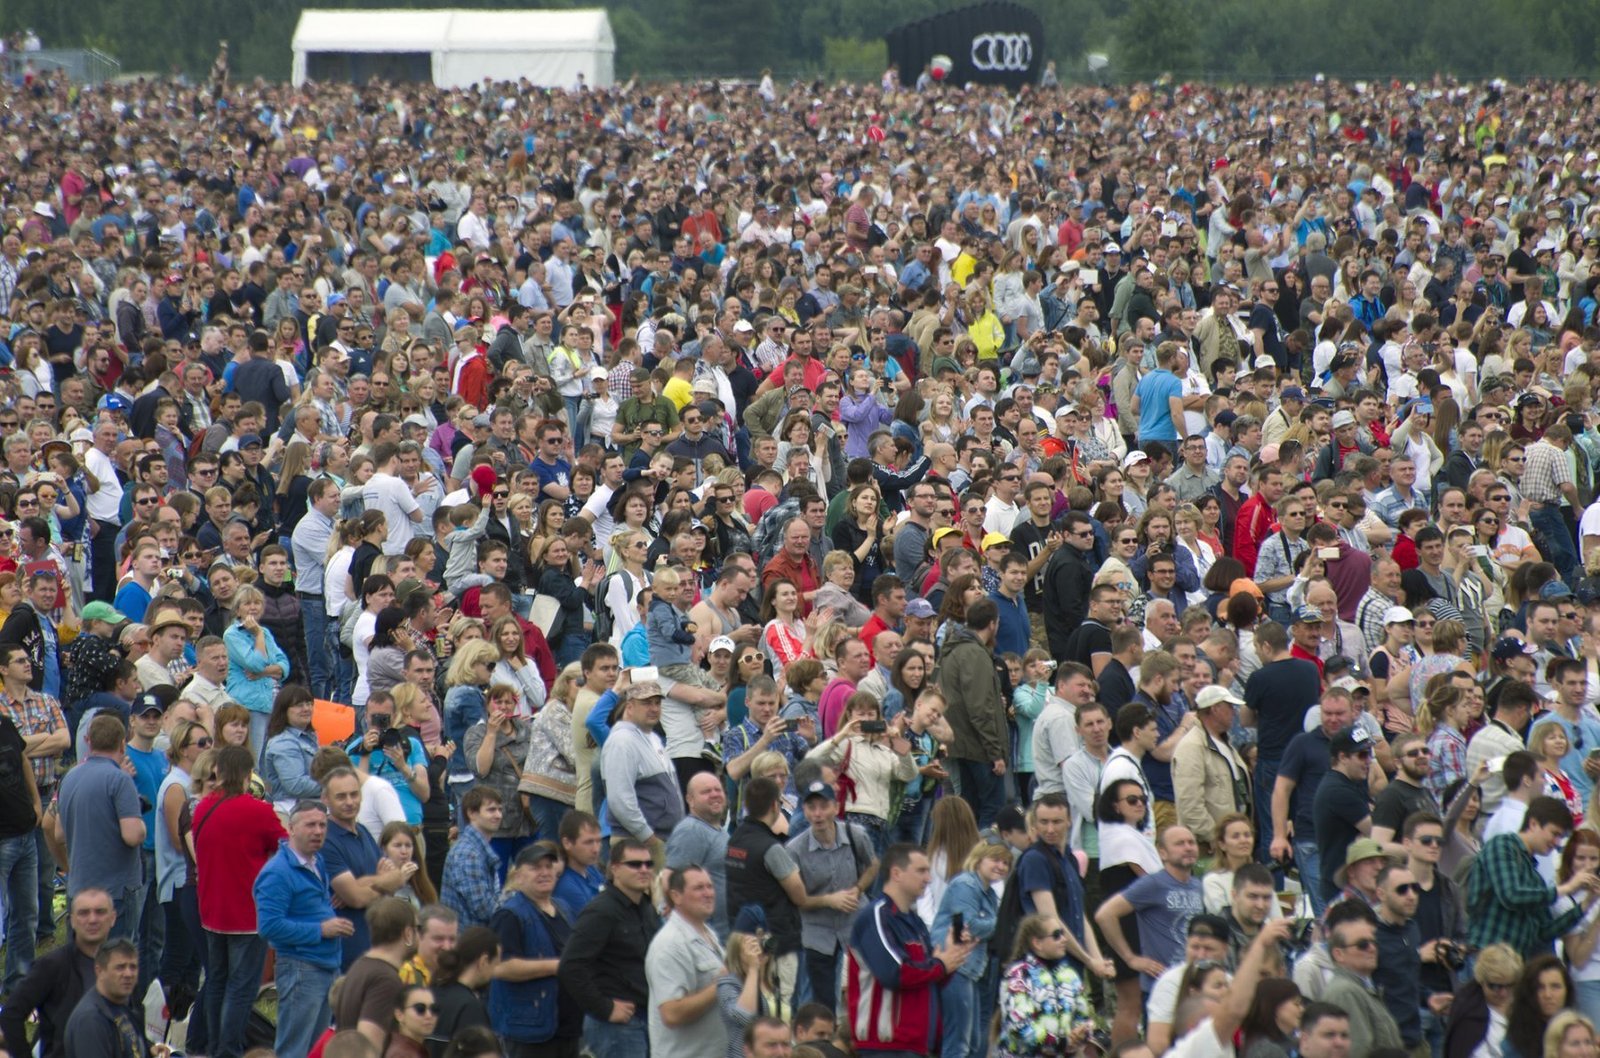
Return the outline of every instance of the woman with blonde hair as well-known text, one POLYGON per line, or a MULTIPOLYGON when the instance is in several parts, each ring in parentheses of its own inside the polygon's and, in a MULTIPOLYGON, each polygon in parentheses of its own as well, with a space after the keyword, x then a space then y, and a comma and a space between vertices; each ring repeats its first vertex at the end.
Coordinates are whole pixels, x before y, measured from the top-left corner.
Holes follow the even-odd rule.
MULTIPOLYGON (((737 928, 747 923, 737 920, 724 945, 724 967, 726 971, 717 981, 716 993, 719 1012, 728 1032, 731 1053, 736 1047, 742 1056, 745 1029, 758 1017, 774 1017, 787 1023, 792 1013, 780 990, 776 959, 770 958, 763 949, 761 936, 737 928)), ((705 1058, 721 1058, 715 1054, 705 1058)))
POLYGON ((1529 734, 1527 744, 1529 751, 1539 760, 1542 782, 1541 794, 1563 801, 1572 813, 1575 826, 1581 826, 1584 819, 1584 805, 1581 796, 1560 763, 1571 749, 1571 740, 1564 722, 1551 718, 1535 724, 1529 734))
POLYGON ((451 758, 449 773, 451 784, 470 782, 473 776, 465 757, 463 748, 466 732, 475 724, 487 716, 486 691, 491 682, 493 670, 499 659, 499 653, 493 644, 481 639, 472 639, 457 646, 446 676, 446 690, 443 713, 443 727, 446 738, 458 748, 451 758))
POLYGON ((946 887, 962 870, 968 854, 980 842, 980 834, 973 811, 968 803, 961 797, 946 797, 939 800, 930 814, 930 835, 926 848, 930 862, 930 880, 917 904, 918 914, 932 927, 946 887))
POLYGON ((1597 1045, 1595 1024, 1589 1018, 1575 1010, 1568 1009, 1560 1012, 1552 1019, 1544 1034, 1543 1047, 1543 1058, 1595 1058, 1600 1049, 1597 1045))
POLYGON ((575 807, 578 782, 572 710, 582 673, 580 661, 566 666, 559 675, 550 695, 533 719, 526 758, 519 790, 524 808, 536 825, 536 837, 558 843, 561 817, 575 807))
POLYGON ((973 846, 961 860, 961 871, 951 879, 941 898, 931 927, 934 935, 949 936, 956 915, 962 918, 964 939, 977 942, 979 946, 955 973, 948 976, 941 988, 941 1006, 945 1020, 942 1058, 982 1058, 987 1052, 985 1042, 996 995, 997 956, 989 952, 987 942, 997 928, 1000 900, 996 887, 1002 885, 1012 869, 1012 855, 1008 846, 998 840, 973 846))
POLYGON ((519 715, 530 718, 543 707, 547 697, 545 685, 537 667, 526 656, 523 630, 520 622, 516 616, 509 614, 495 621, 488 637, 500 654, 493 673, 494 682, 509 684, 517 688, 519 695, 519 715))

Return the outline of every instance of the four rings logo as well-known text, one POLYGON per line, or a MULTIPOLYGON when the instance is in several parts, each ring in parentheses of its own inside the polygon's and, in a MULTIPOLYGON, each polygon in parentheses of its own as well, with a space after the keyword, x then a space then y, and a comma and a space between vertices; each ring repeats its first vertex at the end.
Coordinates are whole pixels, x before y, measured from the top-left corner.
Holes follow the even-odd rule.
POLYGON ((973 67, 981 72, 1010 71, 1019 72, 1026 71, 1032 63, 1032 44, 1031 35, 1024 33, 986 33, 976 36, 972 41, 970 54, 973 67))

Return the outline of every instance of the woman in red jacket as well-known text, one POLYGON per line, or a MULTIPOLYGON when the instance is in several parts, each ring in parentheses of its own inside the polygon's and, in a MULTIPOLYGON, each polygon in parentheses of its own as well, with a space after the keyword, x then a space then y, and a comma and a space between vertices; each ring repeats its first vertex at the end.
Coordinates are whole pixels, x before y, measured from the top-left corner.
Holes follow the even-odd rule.
POLYGON ((217 755, 214 787, 194 809, 192 835, 197 874, 199 912, 208 954, 206 979, 198 1008, 205 1012, 214 1056, 232 1058, 244 1053, 248 1016, 258 990, 268 944, 256 934, 256 913, 252 888, 257 876, 287 834, 272 806, 248 794, 254 761, 249 750, 239 746, 224 746, 217 755))

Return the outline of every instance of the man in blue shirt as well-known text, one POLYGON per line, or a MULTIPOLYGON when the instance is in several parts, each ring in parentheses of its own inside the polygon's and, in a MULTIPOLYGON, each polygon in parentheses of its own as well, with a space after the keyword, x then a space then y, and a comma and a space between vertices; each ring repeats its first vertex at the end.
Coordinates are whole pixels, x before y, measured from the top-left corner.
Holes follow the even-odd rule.
POLYGON ((1087 928, 1083 889, 1075 860, 1068 847, 1070 813, 1066 797, 1058 792, 1040 795, 1030 810, 1033 816, 1035 844, 1023 852, 1017 862, 1016 881, 1023 913, 1058 917, 1068 931, 1067 954, 1091 973, 1110 975, 1112 963, 1102 956, 1093 932, 1087 928))
POLYGON ((1024 598, 1027 576, 1028 557, 1013 550, 1002 559, 999 589, 989 595, 999 609, 999 623, 994 644, 997 654, 1014 653, 1020 658, 1026 654, 1030 645, 1031 626, 1024 598))
POLYGON ((392 895, 407 883, 419 866, 415 861, 404 866, 379 870, 380 850, 375 840, 357 821, 361 806, 361 779, 353 769, 341 767, 329 772, 323 779, 324 800, 329 810, 329 824, 322 855, 332 891, 339 897, 338 916, 351 924, 352 930, 343 937, 340 970, 346 971, 371 945, 364 909, 384 896, 392 895))
POLYGON ((330 1021, 329 990, 339 972, 341 958, 340 939, 354 933, 352 923, 334 912, 328 869, 321 854, 329 828, 327 811, 319 802, 301 801, 290 812, 289 837, 259 873, 253 887, 259 933, 276 953, 276 983, 278 995, 278 1018, 274 1050, 282 1056, 304 1055, 330 1021))
POLYGON ((1158 442, 1170 448, 1175 456, 1181 435, 1179 431, 1184 420, 1182 402, 1182 381, 1171 371, 1180 347, 1173 343, 1163 343, 1156 352, 1157 368, 1139 380, 1134 392, 1134 410, 1138 416, 1137 438, 1141 445, 1151 442, 1158 442))
POLYGON ((605 876, 597 866, 602 848, 602 835, 599 821, 590 813, 573 810, 564 815, 560 824, 559 835, 565 867, 557 882, 553 896, 567 905, 576 914, 605 887, 605 876))

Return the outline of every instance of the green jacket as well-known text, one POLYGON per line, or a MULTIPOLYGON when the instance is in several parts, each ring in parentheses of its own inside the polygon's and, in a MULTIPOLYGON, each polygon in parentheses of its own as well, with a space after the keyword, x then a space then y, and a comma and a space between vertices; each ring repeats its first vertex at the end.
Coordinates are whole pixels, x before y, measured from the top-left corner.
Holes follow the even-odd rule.
POLYGON ((951 758, 987 762, 1008 759, 1007 745, 1008 741, 1007 712, 991 648, 983 644, 969 628, 958 624, 950 631, 941 654, 940 688, 949 703, 946 716, 954 735, 950 748, 951 758))

